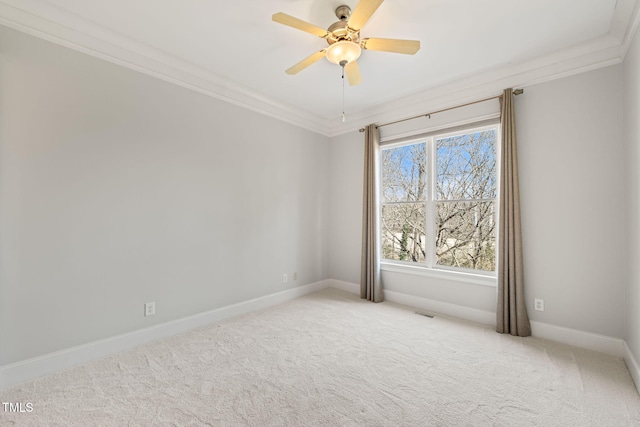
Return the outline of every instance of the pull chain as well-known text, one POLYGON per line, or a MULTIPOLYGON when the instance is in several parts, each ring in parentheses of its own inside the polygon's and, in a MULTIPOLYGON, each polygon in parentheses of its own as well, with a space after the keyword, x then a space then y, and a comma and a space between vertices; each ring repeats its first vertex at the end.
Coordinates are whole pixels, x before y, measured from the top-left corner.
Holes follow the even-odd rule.
POLYGON ((345 107, 344 109, 345 101, 345 81, 344 83, 345 77, 345 66, 346 64, 341 63, 342 69, 342 112, 341 116, 342 122, 346 122, 345 107))

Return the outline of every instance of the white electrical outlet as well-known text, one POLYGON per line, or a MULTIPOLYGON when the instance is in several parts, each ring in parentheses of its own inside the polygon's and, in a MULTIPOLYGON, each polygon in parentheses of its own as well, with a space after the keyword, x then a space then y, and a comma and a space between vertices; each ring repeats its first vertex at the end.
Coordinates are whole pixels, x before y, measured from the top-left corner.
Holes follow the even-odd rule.
POLYGON ((297 272, 293 272, 295 273, 292 273, 292 280, 295 281, 297 280, 297 272))
POLYGON ((283 274, 282 279, 282 283, 287 283, 288 281, 288 276, 285 272, 285 274, 283 274))
POLYGON ((144 307, 145 307, 144 315, 145 317, 148 316, 155 315, 155 302, 148 302, 150 303, 145 303, 144 307))
POLYGON ((537 311, 544 311, 544 300, 542 299, 534 299, 534 309, 537 311))

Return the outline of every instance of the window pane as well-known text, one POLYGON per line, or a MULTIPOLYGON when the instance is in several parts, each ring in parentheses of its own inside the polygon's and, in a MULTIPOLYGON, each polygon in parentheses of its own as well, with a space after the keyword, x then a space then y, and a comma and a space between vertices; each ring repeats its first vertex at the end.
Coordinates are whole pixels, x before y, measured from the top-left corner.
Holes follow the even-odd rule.
POLYGON ((436 200, 484 199, 496 197, 496 133, 493 129, 472 133, 436 139, 436 167, 437 171, 436 184, 436 200))
POLYGON ((436 239, 436 253, 438 265, 458 267, 490 271, 495 271, 496 256, 495 243, 495 231, 494 202, 436 202, 436 209, 437 230, 436 239))
POLYGON ((420 201, 425 200, 427 179, 426 170, 426 143, 420 143, 382 150, 382 195, 383 201, 420 201))
POLYGON ((382 258, 386 259, 419 262, 425 260, 425 205, 422 203, 407 203, 405 204, 391 204, 382 206, 382 258))

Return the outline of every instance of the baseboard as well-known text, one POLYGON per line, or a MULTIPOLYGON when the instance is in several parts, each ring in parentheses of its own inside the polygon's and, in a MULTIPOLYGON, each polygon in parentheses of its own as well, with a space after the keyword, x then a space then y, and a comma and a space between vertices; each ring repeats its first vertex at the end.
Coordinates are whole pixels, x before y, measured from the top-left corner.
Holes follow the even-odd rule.
POLYGON ((631 376, 638 391, 640 394, 640 368, 633 354, 628 346, 626 342, 624 342, 624 359, 631 376))
MULTIPOLYGON (((395 303, 405 305, 427 311, 451 316, 484 324, 495 324, 495 313, 488 312, 458 305, 424 298, 398 292, 394 291, 383 290, 384 296, 384 300, 395 303)), ((329 278, 328 283, 329 287, 338 289, 355 294, 360 294, 360 285, 353 283, 329 278)))
MULTIPOLYGON (((228 319, 254 311, 270 307, 325 288, 331 287, 355 294, 360 294, 360 284, 332 279, 328 279, 261 297, 169 322, 33 358, 0 367, 0 390, 38 377, 66 369, 183 332, 228 319)), ((640 367, 624 340, 573 329, 532 321, 531 323, 533 336, 539 337, 609 354, 624 358, 634 381, 640 392, 640 367)), ((490 325, 495 325, 495 313, 392 291, 384 290, 385 301, 406 305, 432 312, 490 325)))
POLYGON ((360 293, 360 285, 350 282, 343 281, 335 279, 330 279, 326 282, 328 282, 328 286, 337 289, 351 293, 359 295, 360 293))
POLYGON ((603 335, 583 331, 544 323, 535 321, 531 321, 532 335, 538 337, 571 345, 620 357, 624 356, 624 340, 603 335))
MULTIPOLYGON (((626 350, 626 343, 621 339, 534 321, 531 321, 532 332, 533 336, 542 338, 621 357, 629 358, 633 363, 629 370, 635 369, 636 373, 634 377, 636 384, 640 384, 640 373, 630 352, 626 350)), ((495 325, 496 313, 406 294, 394 291, 384 290, 385 301, 401 304, 431 312, 455 317, 488 325, 495 325)), ((329 286, 349 292, 359 294, 360 285, 353 283, 332 279, 328 281, 329 286)))
POLYGON ((430 312, 437 313, 475 322, 484 324, 495 325, 495 313, 440 301, 410 295, 394 291, 385 290, 384 295, 385 301, 406 305, 430 312))
POLYGON ((330 283, 329 279, 321 281, 223 307, 184 318, 89 343, 36 357, 0 367, 0 390, 38 377, 60 371, 142 345, 150 342, 258 310, 270 307, 328 287, 330 283))
MULTIPOLYGON (((534 321, 531 320, 532 336, 551 340, 620 357, 624 356, 624 340, 607 336, 534 321)), ((443 314, 488 325, 496 325, 496 313, 458 305, 414 296, 392 291, 384 291, 385 300, 418 308, 431 312, 443 314)))

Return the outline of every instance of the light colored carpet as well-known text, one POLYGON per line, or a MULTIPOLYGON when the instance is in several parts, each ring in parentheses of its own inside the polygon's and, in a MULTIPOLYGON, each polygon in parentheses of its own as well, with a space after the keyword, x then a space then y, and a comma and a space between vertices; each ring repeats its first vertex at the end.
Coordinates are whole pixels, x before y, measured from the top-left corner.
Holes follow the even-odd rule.
POLYGON ((359 300, 356 296, 329 289, 275 307, 166 339, 0 392, 1 402, 33 402, 32 413, 0 413, 0 424, 27 426, 457 426, 640 426, 640 399, 622 359, 535 338, 518 338, 497 334, 491 328, 442 316, 431 319, 417 315, 408 308, 390 303, 374 304, 359 300))

